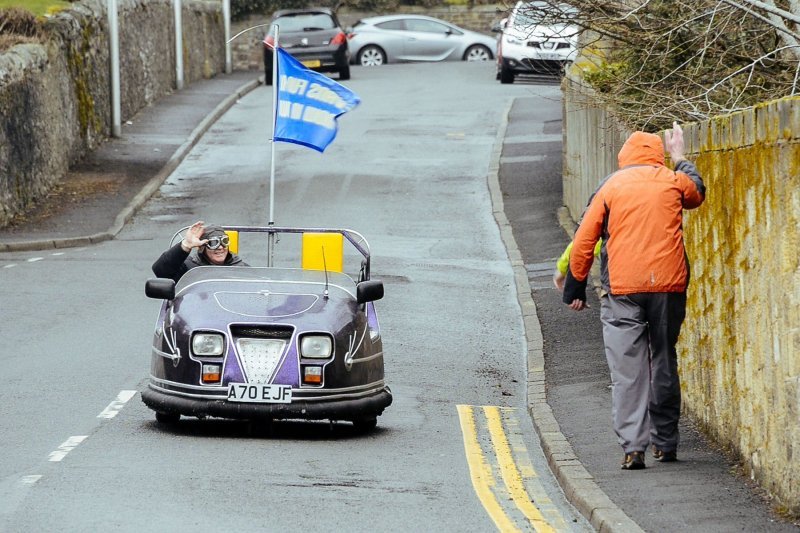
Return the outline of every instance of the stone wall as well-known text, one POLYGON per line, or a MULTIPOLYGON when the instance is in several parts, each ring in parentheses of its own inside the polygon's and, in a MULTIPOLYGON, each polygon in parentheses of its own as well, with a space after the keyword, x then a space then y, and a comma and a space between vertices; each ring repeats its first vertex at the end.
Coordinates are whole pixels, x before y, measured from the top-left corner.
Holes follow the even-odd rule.
MULTIPOLYGON (((433 8, 426 8, 414 6, 404 6, 396 13, 426 15, 444 20, 466 29, 491 35, 491 27, 506 15, 508 7, 503 4, 489 4, 470 7, 466 6, 445 6, 433 8)), ((264 26, 253 30, 236 39, 232 44, 232 53, 233 69, 238 70, 258 70, 263 69, 263 53, 262 40, 268 28, 264 26)), ((353 26, 359 19, 377 15, 394 14, 386 12, 362 12, 352 11, 344 7, 337 12, 340 23, 346 28, 353 26)), ((248 28, 269 23, 271 14, 267 13, 262 15, 254 15, 232 24, 232 36, 248 28)))
MULTIPOLYGON (((800 310, 800 97, 792 97, 760 105, 737 113, 686 126, 687 157, 695 161, 707 187, 707 200, 699 209, 686 212, 684 227, 687 251, 693 266, 687 313, 678 348, 685 409, 714 440, 736 452, 751 475, 789 510, 800 512, 800 310)), ((616 154, 628 133, 619 127, 611 112, 593 104, 591 95, 570 79, 564 81, 564 202, 576 221, 599 180, 617 167, 616 154)))
MULTIPOLYGON (((69 167, 109 136, 112 128, 110 85, 108 19, 105 0, 82 0, 48 20, 46 27, 49 37, 43 45, 19 45, 0 55, 0 209, 0 226, 4 225, 48 192, 67 172, 69 167)), ((132 117, 141 109, 174 89, 176 75, 173 9, 171 0, 119 0, 121 114, 123 121, 132 117)), ((184 0, 182 9, 184 77, 185 84, 225 71, 224 25, 220 4, 196 0, 184 0)))

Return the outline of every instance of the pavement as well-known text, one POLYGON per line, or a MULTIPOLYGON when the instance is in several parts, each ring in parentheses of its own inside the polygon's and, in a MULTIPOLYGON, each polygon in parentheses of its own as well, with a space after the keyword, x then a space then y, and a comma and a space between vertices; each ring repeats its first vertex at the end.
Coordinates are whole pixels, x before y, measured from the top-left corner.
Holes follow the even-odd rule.
MULTIPOLYGON (((528 342, 528 409, 549 463, 567 497, 598 531, 798 531, 797 526, 776 518, 761 492, 736 473, 735 465, 703 437, 688 417, 683 417, 678 463, 660 464, 648 457, 647 470, 626 473, 619 469, 622 452, 611 429, 609 376, 603 353, 598 300, 590 294, 590 309, 577 314, 567 309, 550 282, 555 260, 570 240, 571 222, 561 213, 561 142, 539 142, 530 135, 529 125, 542 107, 536 98, 516 98, 499 130, 487 179, 495 216, 512 264, 528 342)), ((193 83, 184 90, 165 96, 123 125, 121 137, 110 139, 70 172, 59 188, 43 204, 0 231, 0 253, 83 246, 112 239, 182 161, 205 132, 236 100, 259 85, 256 72, 239 72, 193 83)), ((561 121, 544 121, 550 135, 560 133, 561 121)))
POLYGON ((252 72, 235 72, 192 83, 184 89, 165 96, 142 110, 132 119, 122 125, 120 137, 111 139, 89 155, 70 171, 56 191, 34 209, 0 230, 0 252, 39 250, 89 245, 114 238, 139 207, 143 205, 187 155, 207 130, 239 97, 259 86, 257 74, 252 72))

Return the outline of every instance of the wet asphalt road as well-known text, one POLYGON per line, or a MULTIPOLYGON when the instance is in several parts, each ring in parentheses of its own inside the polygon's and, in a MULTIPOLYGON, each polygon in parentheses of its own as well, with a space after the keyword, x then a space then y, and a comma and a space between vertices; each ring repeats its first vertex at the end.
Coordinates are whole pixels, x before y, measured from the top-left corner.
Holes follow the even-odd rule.
MULTIPOLYGON (((492 212, 485 179, 500 122, 514 94, 550 93, 549 105, 557 105, 557 86, 501 86, 493 80, 492 65, 406 65, 363 71, 348 84, 362 97, 363 105, 340 120, 340 136, 324 155, 291 144, 278 146, 275 224, 350 227, 367 236, 373 251, 372 277, 385 280, 386 296, 378 305, 386 357, 386 379, 396 398, 371 435, 357 435, 349 424, 285 422, 266 427, 215 420, 185 420, 175 429, 160 427, 138 397, 149 367, 149 345, 159 302, 143 298, 142 289, 152 263, 176 229, 197 219, 239 225, 267 223, 269 91, 261 86, 243 98, 219 121, 113 241, 57 251, 3 253, 4 310, 17 309, 14 329, 4 330, 8 343, 24 348, 5 359, 9 387, 2 392, 4 453, 0 459, 0 522, 8 531, 137 531, 152 527, 167 531, 227 528, 243 531, 281 531, 314 526, 336 531, 486 531, 494 529, 498 518, 485 510, 474 487, 465 443, 475 441, 497 473, 509 456, 488 455, 496 436, 488 430, 492 406, 499 408, 507 443, 521 469, 528 507, 534 499, 543 515, 560 530, 587 531, 588 523, 569 506, 548 471, 526 410, 525 339, 509 263, 492 212), (449 75, 432 83, 430 74, 449 75), (458 93, 456 101, 441 97, 458 93)), ((532 527, 510 491, 499 501, 509 520, 525 530, 532 527)), ((241 255, 253 265, 264 264, 263 245, 242 242, 241 255)), ((296 253, 288 239, 278 244, 278 255, 296 253)))

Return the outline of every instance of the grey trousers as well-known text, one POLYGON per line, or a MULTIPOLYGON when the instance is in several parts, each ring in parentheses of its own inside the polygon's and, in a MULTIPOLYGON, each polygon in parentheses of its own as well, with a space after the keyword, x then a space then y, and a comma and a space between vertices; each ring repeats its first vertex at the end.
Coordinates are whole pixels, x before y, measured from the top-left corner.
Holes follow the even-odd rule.
POLYGON ((664 451, 677 451, 679 440, 678 424, 681 406, 681 396, 675 347, 685 315, 686 297, 685 293, 642 293, 620 296, 607 294, 601 298, 601 317, 606 356, 612 380, 612 410, 613 428, 625 453, 645 451, 650 443, 664 451))

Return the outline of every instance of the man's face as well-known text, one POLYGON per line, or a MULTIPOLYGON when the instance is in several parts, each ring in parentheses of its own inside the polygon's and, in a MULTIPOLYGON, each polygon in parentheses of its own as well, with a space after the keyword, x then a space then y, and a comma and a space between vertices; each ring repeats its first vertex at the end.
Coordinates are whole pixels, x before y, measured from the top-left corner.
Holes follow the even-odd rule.
POLYGON ((227 246, 221 246, 215 249, 211 249, 206 246, 204 252, 209 262, 215 265, 223 265, 228 252, 227 246))
POLYGON ((216 236, 208 238, 208 242, 204 248, 203 252, 210 263, 214 265, 223 265, 228 253, 229 238, 226 234, 222 236, 216 236))

